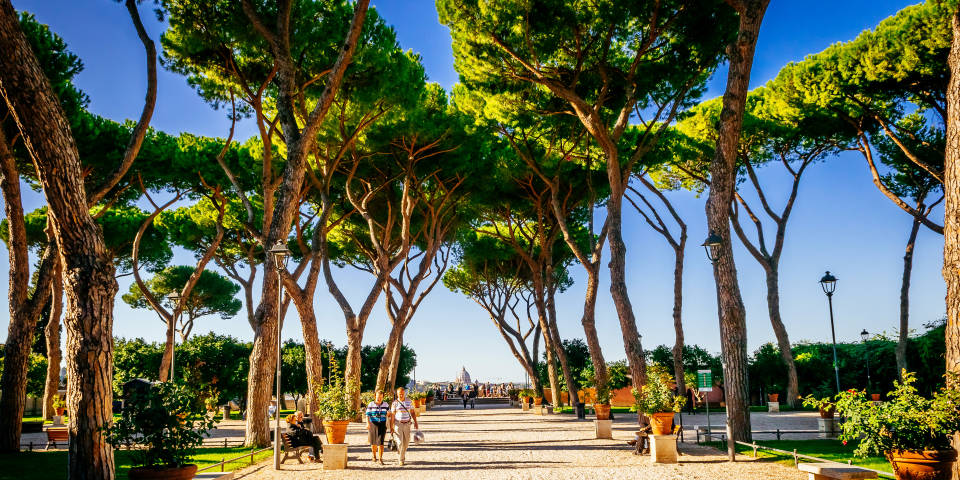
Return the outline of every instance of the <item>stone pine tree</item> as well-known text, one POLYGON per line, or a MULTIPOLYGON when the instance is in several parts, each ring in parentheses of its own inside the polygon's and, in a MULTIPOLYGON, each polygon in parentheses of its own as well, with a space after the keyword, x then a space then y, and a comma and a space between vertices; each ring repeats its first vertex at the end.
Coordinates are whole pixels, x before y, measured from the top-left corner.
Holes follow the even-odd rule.
MULTIPOLYGON (((338 92, 359 44, 367 13, 370 0, 360 0, 353 4, 343 1, 324 3, 290 0, 271 2, 260 0, 179 0, 164 2, 170 25, 162 40, 168 67, 187 76, 203 98, 216 104, 240 100, 245 113, 253 115, 263 147, 261 184, 257 190, 263 203, 263 218, 255 225, 254 211, 241 186, 234 185, 234 193, 244 200, 248 213, 245 226, 264 250, 287 240, 298 208, 310 156, 316 147, 317 134, 338 92), (283 154, 273 146, 275 141, 283 143, 283 154), (270 116, 266 104, 276 112, 270 116)), ((276 331, 279 327, 278 272, 273 257, 266 255, 260 300, 254 316, 254 346, 251 355, 247 398, 252 412, 266 411, 270 399, 276 358, 276 331)), ((245 443, 251 447, 269 444, 267 418, 262 415, 247 415, 245 443)), ((228 177, 235 177, 234 172, 225 169, 228 177)))
MULTIPOLYGON (((0 2, 0 47, 5 52, 0 61, 0 93, 24 140, 24 145, 33 161, 50 210, 51 230, 62 264, 64 291, 66 299, 64 322, 67 328, 68 411, 71 418, 68 474, 70 478, 114 478, 113 450, 104 440, 103 429, 111 422, 112 324, 113 301, 117 288, 112 261, 105 246, 102 235, 89 211, 90 206, 102 200, 123 176, 135 160, 152 113, 156 90, 155 49, 140 20, 135 1, 128 0, 126 4, 148 56, 148 92, 143 113, 119 167, 112 172, 101 190, 85 191, 79 155, 64 110, 31 49, 19 25, 16 13, 9 1, 0 2)), ((16 439, 16 434, 3 440, 16 439)))
MULTIPOLYGON (((88 209, 106 198, 125 174, 137 156, 151 118, 156 97, 156 54, 153 42, 142 27, 135 1, 129 0, 126 5, 147 55, 148 86, 144 109, 118 165, 106 171, 102 183, 91 189, 85 188, 76 142, 70 129, 68 117, 18 23, 16 14, 9 2, 0 3, 0 44, 5 52, 0 75, 5 106, 23 140, 23 146, 36 168, 36 177, 44 191, 50 211, 50 231, 62 265, 64 292, 66 296, 65 323, 67 327, 68 409, 72 418, 69 473, 77 477, 113 478, 113 453, 103 440, 102 429, 110 421, 111 393, 109 382, 111 363, 112 302, 116 289, 113 266, 101 234, 88 209)), ((7 367, 3 375, 3 415, 17 416, 15 420, 3 419, 0 438, 4 450, 19 450, 20 417, 23 401, 17 372, 22 369, 7 367)), ((24 341, 25 348, 29 349, 33 328, 30 324, 24 341)), ((11 330, 20 321, 20 317, 11 317, 11 330)), ((37 320, 23 318, 24 327, 37 320)))
POLYGON ((727 412, 727 446, 730 459, 735 460, 735 441, 751 441, 749 402, 748 361, 745 311, 739 287, 733 255, 729 221, 736 181, 737 147, 739 142, 754 54, 763 17, 769 0, 732 0, 728 2, 740 17, 737 38, 726 47, 729 65, 726 86, 718 124, 715 154, 710 166, 711 185, 706 206, 708 228, 721 239, 714 264, 724 379, 724 390, 727 412))
POLYGON ((456 68, 467 88, 481 91, 497 104, 503 96, 515 97, 523 91, 537 97, 539 92, 549 93, 548 108, 537 111, 545 115, 569 115, 578 119, 602 154, 610 192, 606 207, 610 263, 610 292, 619 317, 625 351, 635 386, 642 385, 646 375, 643 349, 626 282, 626 247, 622 234, 622 198, 634 165, 655 145, 657 138, 691 97, 695 97, 719 60, 732 28, 732 12, 720 1, 615 2, 547 1, 439 0, 437 4, 441 22, 451 27, 456 68), (632 143, 622 134, 631 122, 642 123, 646 132, 632 143))

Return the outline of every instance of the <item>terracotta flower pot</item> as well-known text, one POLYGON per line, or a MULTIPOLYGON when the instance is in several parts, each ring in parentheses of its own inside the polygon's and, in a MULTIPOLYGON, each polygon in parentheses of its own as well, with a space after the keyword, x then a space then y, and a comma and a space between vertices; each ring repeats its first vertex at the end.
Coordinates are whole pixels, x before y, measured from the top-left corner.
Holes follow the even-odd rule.
POLYGON ((543 397, 534 397, 534 405, 542 405, 543 401, 543 397))
POLYGON ((333 444, 341 444, 345 443, 345 437, 348 426, 350 422, 349 420, 323 420, 323 424, 328 443, 333 444))
POLYGON ((62 407, 54 409, 56 410, 56 415, 61 416, 63 416, 65 411, 65 408, 63 407, 62 407))
POLYGON ((594 404, 593 406, 595 411, 597 420, 608 420, 610 417, 610 412, 611 408, 610 404, 594 404))
POLYGON ((673 426, 674 412, 668 412, 666 413, 656 413, 648 415, 650 419, 650 424, 654 435, 667 435, 673 433, 673 426))
POLYGON ((871 394, 871 400, 874 401, 880 401, 880 394, 874 393, 876 394, 871 394))
POLYGON ((128 478, 132 480, 188 480, 193 479, 198 468, 197 465, 190 464, 179 467, 170 468, 158 467, 138 467, 130 469, 128 473, 128 478))
POLYGON ((819 413, 821 418, 830 419, 834 418, 835 412, 835 407, 833 404, 828 407, 823 407, 819 408, 819 413))
POLYGON ((947 480, 951 479, 952 467, 957 459, 957 451, 952 450, 929 450, 921 452, 893 451, 887 453, 887 457, 898 480, 947 480))
POLYGON ((779 394, 768 394, 768 401, 773 402, 778 402, 779 396, 779 394))

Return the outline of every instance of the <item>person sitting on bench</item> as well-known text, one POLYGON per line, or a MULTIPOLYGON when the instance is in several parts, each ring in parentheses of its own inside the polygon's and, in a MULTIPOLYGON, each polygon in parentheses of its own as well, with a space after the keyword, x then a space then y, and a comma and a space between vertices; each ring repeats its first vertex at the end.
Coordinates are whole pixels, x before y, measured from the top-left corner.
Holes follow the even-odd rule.
POLYGON ((312 461, 316 461, 318 454, 322 452, 322 444, 319 437, 314 435, 310 429, 304 422, 304 415, 302 411, 298 411, 287 416, 286 420, 288 424, 290 442, 292 447, 303 446, 309 446, 311 449, 308 458, 312 461))

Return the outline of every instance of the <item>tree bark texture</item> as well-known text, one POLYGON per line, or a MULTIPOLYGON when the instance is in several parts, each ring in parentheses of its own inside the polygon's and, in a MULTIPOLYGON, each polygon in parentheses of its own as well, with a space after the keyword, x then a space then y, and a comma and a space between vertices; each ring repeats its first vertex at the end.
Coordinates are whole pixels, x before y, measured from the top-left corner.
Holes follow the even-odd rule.
POLYGON ((736 181, 737 147, 740 135, 754 54, 761 22, 769 0, 745 0, 731 3, 740 13, 739 33, 735 41, 728 47, 729 69, 719 124, 715 156, 710 166, 711 184, 706 209, 708 227, 722 239, 714 269, 717 291, 724 377, 724 390, 727 410, 728 454, 731 460, 735 459, 734 441, 750 441, 751 435, 749 408, 748 358, 745 312, 739 288, 730 235, 730 212, 736 181))
POLYGON ((88 210, 79 155, 67 121, 59 103, 19 27, 16 13, 8 0, 0 2, 0 69, 0 86, 20 129, 35 164, 49 209, 49 215, 63 267, 66 304, 64 321, 67 333, 68 408, 71 419, 68 470, 68 479, 114 479, 113 449, 105 440, 102 430, 112 422, 112 342, 113 304, 118 287, 114 277, 115 270, 99 229, 88 210))
POLYGON ((609 246, 611 259, 608 265, 611 279, 610 292, 618 314, 625 351, 631 374, 633 387, 640 390, 646 382, 646 364, 640 336, 628 293, 625 279, 626 247, 622 237, 622 201, 624 189, 618 186, 623 183, 619 169, 619 162, 614 172, 608 164, 608 176, 611 181, 611 195, 607 204, 609 246))
POLYGON ((607 386, 609 381, 609 377, 604 357, 601 348, 595 322, 596 303, 599 284, 599 262, 593 265, 583 265, 587 270, 587 281, 582 319, 581 320, 594 371, 594 383, 598 390, 607 386))
POLYGON ((245 447, 262 447, 270 445, 270 430, 267 413, 272 395, 272 389, 275 376, 278 321, 277 317, 279 311, 277 281, 277 272, 271 255, 267 255, 265 263, 262 294, 255 316, 254 342, 250 357, 248 380, 245 447))
MULTIPOLYGON (((950 75, 946 95, 947 120, 946 129, 946 144, 944 185, 945 203, 944 228, 944 263, 942 272, 946 285, 946 312, 947 322, 945 334, 945 349, 946 371, 960 374, 960 11, 954 10, 952 18, 952 41, 948 61, 950 75)), ((960 480, 960 466, 954 463, 952 480, 960 480)), ((954 449, 960 448, 960 433, 954 433, 953 444, 954 449)), ((948 381, 953 388, 960 388, 960 383, 948 377, 948 381)))
POLYGON ((678 394, 685 395, 686 389, 684 374, 683 356, 684 344, 684 336, 682 318, 682 293, 684 261, 684 249, 686 238, 685 228, 679 247, 675 249, 674 286, 674 295, 673 318, 675 334, 675 343, 672 350, 674 373, 678 394))
MULTIPOLYGON (((576 407, 579 403, 577 381, 573 377, 569 364, 566 353, 563 347, 562 340, 558 330, 555 300, 556 287, 551 286, 548 291, 547 306, 552 337, 557 349, 557 355, 560 362, 565 382, 569 396, 570 405, 576 407)), ((552 270, 549 276, 552 279, 552 270)))
POLYGON ((787 368, 787 402, 791 407, 796 406, 799 395, 798 378, 790 341, 780 313, 779 280, 779 275, 776 264, 767 264, 765 269, 766 277, 767 298, 768 312, 782 358, 787 368))
POLYGON ((53 397, 59 393, 60 374, 62 355, 60 346, 61 340, 61 324, 63 288, 61 268, 57 264, 51 286, 51 307, 48 322, 45 328, 45 333, 47 356, 47 369, 43 402, 43 418, 47 420, 51 419, 55 413, 53 406, 53 397))
POLYGON ((905 249, 903 271, 900 295, 900 320, 898 342, 895 350, 898 376, 904 371, 908 369, 907 356, 906 357, 909 334, 909 295, 914 249, 921 222, 918 218, 913 218, 911 230, 905 249))

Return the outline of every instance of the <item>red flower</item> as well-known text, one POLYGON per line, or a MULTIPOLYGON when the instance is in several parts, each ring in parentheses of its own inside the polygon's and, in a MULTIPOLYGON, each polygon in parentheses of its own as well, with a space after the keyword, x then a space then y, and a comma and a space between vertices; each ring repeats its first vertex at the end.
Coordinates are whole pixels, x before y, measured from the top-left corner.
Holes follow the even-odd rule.
POLYGON ((843 440, 842 443, 844 446, 848 443, 847 442, 846 440, 843 440))

